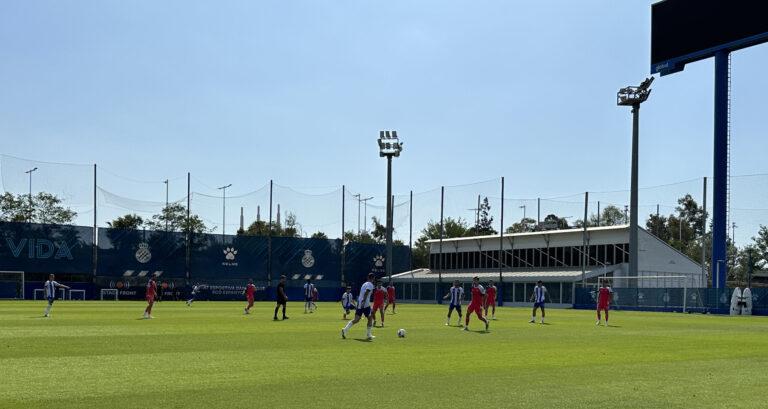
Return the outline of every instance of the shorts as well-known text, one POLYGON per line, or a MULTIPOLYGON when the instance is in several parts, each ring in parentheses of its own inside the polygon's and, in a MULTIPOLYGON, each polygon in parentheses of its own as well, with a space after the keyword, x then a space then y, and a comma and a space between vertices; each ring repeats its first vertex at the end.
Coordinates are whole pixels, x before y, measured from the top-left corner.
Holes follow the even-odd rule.
POLYGON ((396 303, 395 302, 395 298, 388 298, 387 302, 390 304, 396 303))
POLYGON ((355 315, 357 316, 361 316, 370 317, 371 313, 371 307, 369 306, 370 307, 358 308, 356 310, 355 315))
POLYGON ((535 302, 533 308, 539 308, 544 309, 545 307, 545 303, 543 302, 535 302))
POLYGON ((47 297, 48 304, 53 304, 55 300, 55 297, 49 297, 51 296, 47 297))
POLYGON ((277 299, 276 302, 278 305, 286 305, 287 301, 288 300, 282 299, 277 299))
POLYGON ((482 313, 482 309, 481 305, 477 304, 470 304, 467 309, 467 313, 468 315, 474 312, 478 314, 480 314, 482 313))
POLYGON ((455 309, 460 315, 462 311, 461 306, 460 304, 457 305, 451 304, 449 306, 449 313, 453 311, 455 309))
POLYGON ((597 309, 598 310, 608 310, 609 308, 609 304, 598 304, 597 309))
POLYGON ((377 311, 377 310, 385 308, 383 303, 378 303, 373 305, 373 311, 377 311))
POLYGON ((354 310, 357 308, 354 305, 350 304, 342 307, 345 312, 346 313, 347 313, 352 310, 354 310))
POLYGON ((247 302, 252 303, 254 302, 254 297, 247 297, 247 302))
POLYGON ((495 304, 495 297, 491 298, 492 297, 488 297, 485 303, 486 306, 491 306, 495 304))
POLYGON ((153 296, 146 296, 146 301, 151 304, 155 301, 155 297, 153 296))

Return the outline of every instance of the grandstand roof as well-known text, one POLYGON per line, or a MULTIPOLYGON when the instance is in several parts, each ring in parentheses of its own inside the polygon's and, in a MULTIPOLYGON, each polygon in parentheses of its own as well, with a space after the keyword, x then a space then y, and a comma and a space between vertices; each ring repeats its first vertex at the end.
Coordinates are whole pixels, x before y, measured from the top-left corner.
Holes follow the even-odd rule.
MULTIPOLYGON (((513 237, 531 237, 545 235, 571 234, 583 232, 583 228, 570 228, 572 229, 545 230, 529 232, 513 233, 505 233, 504 238, 513 237)), ((500 238, 500 234, 496 234, 494 235, 472 236, 467 237, 445 238, 442 241, 443 243, 448 242, 474 240, 485 239, 500 238)), ((588 227, 586 232, 602 232, 609 231, 628 230, 629 225, 613 225, 615 226, 588 227)), ((425 241, 428 243, 437 243, 441 241, 438 238, 425 241)))
MULTIPOLYGON (((546 269, 506 271, 501 271, 501 276, 505 282, 530 282, 540 280, 546 282, 574 282, 582 279, 582 269, 546 269)), ((469 271, 451 271, 442 273, 442 281, 449 282, 457 279, 463 281, 471 281, 473 277, 477 276, 482 281, 499 279, 499 271, 469 271)), ((429 282, 434 282, 439 276, 438 272, 428 269, 418 269, 393 275, 392 279, 396 281, 429 282)), ((621 267, 621 265, 616 265, 605 268, 599 268, 586 271, 586 278, 588 279, 611 272, 615 269, 621 267)))

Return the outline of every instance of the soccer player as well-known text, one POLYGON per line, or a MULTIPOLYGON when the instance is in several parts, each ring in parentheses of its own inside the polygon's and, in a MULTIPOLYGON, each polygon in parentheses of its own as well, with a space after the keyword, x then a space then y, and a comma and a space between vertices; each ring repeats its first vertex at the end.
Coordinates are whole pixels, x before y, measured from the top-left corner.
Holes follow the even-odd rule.
POLYGON ((312 300, 312 309, 315 310, 317 309, 317 304, 316 304, 319 300, 319 292, 317 288, 318 287, 313 287, 312 300))
POLYGON ((304 288, 305 306, 304 313, 312 313, 313 311, 312 307, 314 291, 314 286, 311 282, 311 279, 307 279, 303 287, 304 288))
POLYGON ((343 316, 343 320, 347 320, 348 315, 351 310, 356 309, 356 303, 353 295, 351 286, 347 286, 345 293, 342 296, 341 302, 344 312, 343 316))
POLYGON ((385 311, 385 307, 384 305, 387 294, 387 292, 380 281, 376 281, 376 287, 374 291, 374 301, 373 306, 372 313, 374 320, 374 326, 376 326, 376 313, 379 312, 381 319, 381 327, 384 328, 385 311))
POLYGON ((605 312, 605 326, 608 327, 609 311, 613 291, 610 286, 604 281, 602 281, 598 292, 597 313, 597 318, 596 325, 600 325, 601 317, 601 310, 605 312))
POLYGON ((448 294, 443 297, 443 299, 450 299, 450 303, 445 325, 447 326, 450 325, 450 320, 452 313, 454 309, 457 311, 458 315, 457 325, 461 326, 462 316, 461 303, 464 297, 464 291, 458 280, 454 280, 453 285, 450 289, 448 294))
POLYGON ((545 303, 547 292, 546 287, 544 287, 542 282, 543 281, 539 280, 534 288, 533 295, 532 293, 531 300, 534 303, 532 313, 532 317, 529 323, 535 323, 537 309, 541 308, 541 319, 540 323, 544 325, 545 315, 545 303))
POLYGON ((157 293, 157 284, 154 275, 151 275, 149 280, 146 286, 146 290, 145 297, 148 304, 145 310, 143 317, 145 319, 152 319, 151 312, 157 293))
POLYGON ((202 288, 203 287, 199 284, 195 284, 192 289, 190 298, 186 302, 188 306, 191 306, 192 304, 196 299, 196 297, 199 292, 202 288))
POLYGON ((395 293, 395 288, 392 282, 390 281, 386 289, 387 291, 387 303, 385 307, 385 311, 391 304, 392 308, 392 314, 396 314, 395 307, 396 307, 395 298, 396 300, 395 293))
POLYGON ((276 303, 273 320, 278 320, 277 314, 280 307, 282 306, 282 320, 289 319, 286 315, 286 306, 288 299, 287 295, 285 292, 285 285, 286 277, 283 275, 281 275, 277 288, 276 303))
POLYGON ((44 312, 44 317, 50 317, 50 312, 52 308, 54 302, 56 298, 56 289, 58 288, 71 289, 67 286, 56 282, 54 274, 49 274, 49 279, 44 283, 44 287, 46 299, 48 304, 47 305, 44 312))
POLYGON ((361 287, 358 299, 357 308, 355 314, 355 318, 347 323, 345 327, 341 331, 342 338, 345 339, 350 328, 355 324, 360 321, 362 316, 367 317, 367 340, 372 340, 376 337, 372 336, 373 320, 371 314, 371 309, 370 298, 374 288, 373 281, 375 277, 374 273, 369 273, 366 282, 361 287))
POLYGON ((474 311, 480 320, 485 323, 485 330, 488 331, 489 327, 489 322, 483 315, 483 310, 482 308, 485 303, 487 294, 484 288, 479 283, 479 279, 476 275, 473 279, 471 293, 471 300, 466 312, 464 331, 469 331, 469 326, 470 316, 474 311))
POLYGON ((254 304, 254 299, 256 288, 254 284, 252 279, 249 279, 248 283, 244 292, 248 303, 246 308, 244 310, 244 314, 250 314, 250 310, 254 304))
POLYGON ((484 311, 486 318, 488 315, 488 310, 490 306, 492 310, 491 316, 491 320, 495 320, 495 310, 497 302, 496 303, 497 291, 497 287, 492 279, 488 284, 486 302, 484 306, 484 311))

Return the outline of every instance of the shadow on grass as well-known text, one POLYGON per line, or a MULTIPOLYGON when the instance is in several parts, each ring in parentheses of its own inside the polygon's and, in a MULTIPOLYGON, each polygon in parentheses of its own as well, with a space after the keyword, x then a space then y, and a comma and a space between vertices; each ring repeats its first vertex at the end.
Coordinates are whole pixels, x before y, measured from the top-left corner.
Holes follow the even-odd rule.
POLYGON ((370 343, 374 341, 364 338, 356 338, 353 340, 360 342, 370 343))

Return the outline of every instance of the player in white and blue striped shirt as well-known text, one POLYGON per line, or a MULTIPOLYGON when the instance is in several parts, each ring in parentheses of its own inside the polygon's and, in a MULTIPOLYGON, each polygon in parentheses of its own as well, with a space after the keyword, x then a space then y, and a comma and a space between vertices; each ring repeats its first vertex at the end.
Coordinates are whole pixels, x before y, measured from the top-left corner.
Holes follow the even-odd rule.
POLYGON ((347 286, 345 293, 342 296, 341 302, 344 312, 343 319, 346 320, 348 315, 351 310, 356 310, 356 303, 353 295, 351 286, 347 286))
POLYGON ((546 286, 545 288, 542 282, 543 281, 539 280, 534 288, 534 291, 531 297, 531 301, 534 302, 531 321, 530 319, 529 323, 535 323, 537 309, 540 308, 541 310, 541 319, 540 323, 544 325, 545 315, 545 302, 547 294, 546 286))
POLYGON ((307 279, 304 285, 305 309, 304 313, 306 314, 307 312, 312 313, 313 311, 313 306, 314 286, 311 282, 311 279, 307 279))
POLYGON ((50 274, 48 279, 44 285, 45 295, 48 303, 45 309, 44 317, 49 317, 51 309, 56 297, 56 289, 58 288, 71 289, 68 286, 61 284, 55 281, 54 274, 50 274))
POLYGON ((450 321, 451 315, 454 309, 458 312, 458 320, 457 324, 461 326, 462 316, 461 303, 464 297, 464 291, 458 280, 455 280, 452 287, 450 288, 449 293, 444 296, 443 299, 450 299, 449 309, 445 325, 450 325, 450 321))

